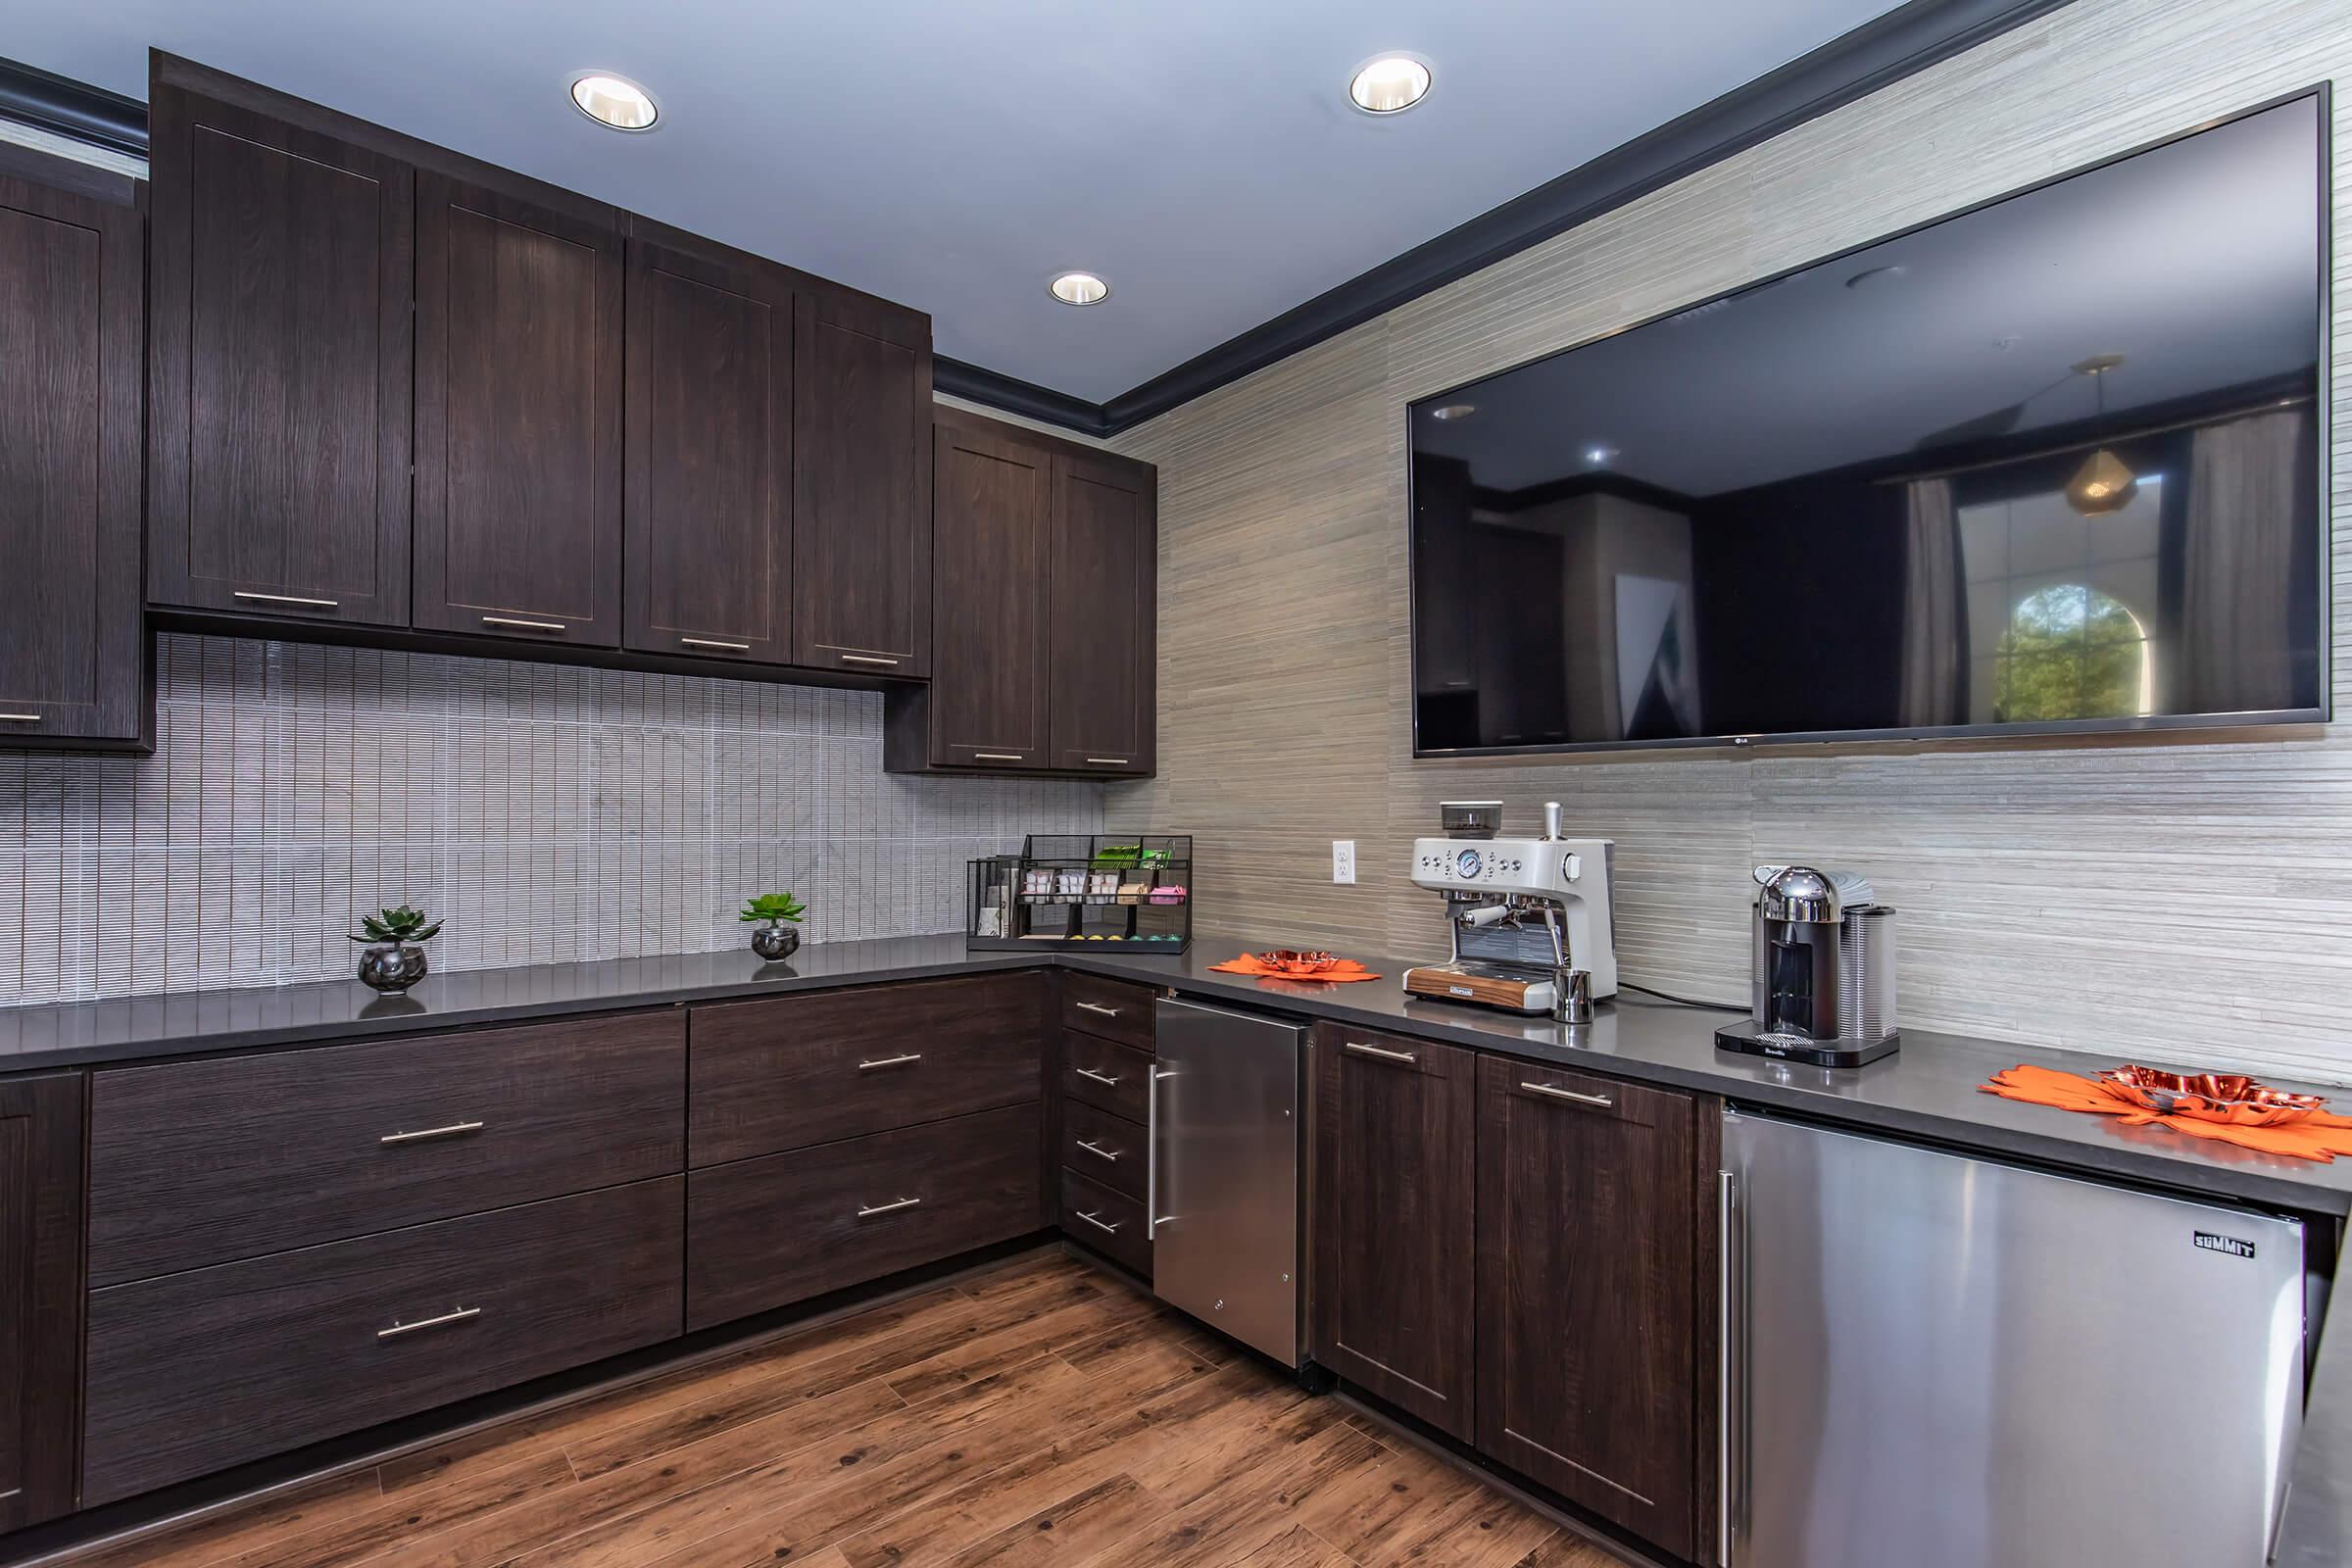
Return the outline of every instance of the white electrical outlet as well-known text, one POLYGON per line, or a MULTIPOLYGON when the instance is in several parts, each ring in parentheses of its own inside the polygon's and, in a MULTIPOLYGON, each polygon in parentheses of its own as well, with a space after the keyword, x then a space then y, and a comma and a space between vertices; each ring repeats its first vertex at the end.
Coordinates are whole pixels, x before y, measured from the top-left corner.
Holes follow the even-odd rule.
POLYGON ((1339 840, 1332 843, 1333 870, 1333 881, 1337 884, 1352 884, 1356 881, 1355 864, 1355 841, 1339 840))

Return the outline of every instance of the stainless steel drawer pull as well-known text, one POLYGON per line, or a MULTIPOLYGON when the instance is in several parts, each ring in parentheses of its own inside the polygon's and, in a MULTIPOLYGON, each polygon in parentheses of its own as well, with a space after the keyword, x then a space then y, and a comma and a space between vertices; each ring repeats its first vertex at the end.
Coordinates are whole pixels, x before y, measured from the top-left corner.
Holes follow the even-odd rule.
POLYGON ((1119 1075, 1105 1074, 1088 1067, 1079 1067, 1075 1069, 1078 1075, 1105 1086, 1116 1086, 1121 1080, 1119 1075))
POLYGON ((919 1197, 911 1197, 877 1205, 861 1205, 857 1211, 858 1217, 868 1217, 893 1212, 918 1205, 924 1200, 919 1197))
POLYGON ((43 715, 37 713, 16 712, 0 712, 0 720, 14 722, 36 723, 41 722, 43 715))
POLYGON ((242 601, 308 608, 326 609, 339 608, 337 600, 267 592, 232 590, 232 598, 242 601))
POLYGON ((1025 760, 1025 754, 980 753, 973 753, 974 760, 986 761, 1010 761, 1015 762, 1025 760))
POLYGON ((1084 1211, 1077 1211, 1077 1217, 1083 1220, 1107 1234, 1115 1234, 1120 1228, 1120 1222, 1105 1222, 1095 1213, 1084 1211))
POLYGON ((1108 1162, 1117 1162, 1120 1156, 1118 1152, 1105 1149, 1093 1142, 1085 1140, 1078 1140, 1075 1146, 1108 1162))
POLYGON ((400 1145, 462 1136, 482 1130, 486 1124, 479 1120, 468 1120, 446 1125, 413 1131, 399 1131, 379 1138, 379 1143, 385 1145, 400 1145))
POLYGON ((740 653, 751 651, 752 644, 745 642, 682 635, 678 638, 682 645, 691 647, 740 653))
POLYGON ((377 1331, 378 1341, 392 1339, 426 1330, 447 1326, 480 1316, 483 1309, 478 1306, 462 1308, 436 1316, 412 1322, 397 1321, 390 1327, 377 1331))
POLYGON ((901 658, 843 653, 839 657, 843 662, 889 666, 895 666, 902 662, 901 658))
POLYGON ((1519 1086, 1523 1090, 1554 1098, 1604 1108, 1613 1107, 1614 1102, 1612 1097, 1583 1093, 1553 1086, 1526 1081, 1522 1081, 1519 1086))
POLYGON ((1086 757, 1083 761, 1092 765, 1128 765, 1131 760, 1127 758, 1098 757, 1086 757))
POLYGON ((921 1054, 906 1054, 890 1057, 861 1060, 858 1066, 858 1071, 864 1072, 877 1070, 918 1062, 923 1059, 921 1054))
POLYGON ((1357 1042, 1345 1042, 1344 1049, 1348 1052, 1383 1059, 1411 1064, 1417 1062, 1417 1054, 1395 1051, 1357 1042))
POLYGON ((1082 1001, 1075 1004, 1076 1007, 1108 1017, 1118 1017, 1120 1009, 1096 1003, 1082 1001))
POLYGON ((484 613, 480 618, 485 625, 539 631, 561 632, 567 629, 566 623, 484 613))

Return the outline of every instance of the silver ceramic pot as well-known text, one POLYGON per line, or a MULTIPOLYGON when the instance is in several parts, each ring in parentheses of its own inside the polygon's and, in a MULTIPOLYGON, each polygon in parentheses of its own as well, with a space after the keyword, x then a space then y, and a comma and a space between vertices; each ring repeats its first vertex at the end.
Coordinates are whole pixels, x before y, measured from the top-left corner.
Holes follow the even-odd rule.
POLYGON ((357 977, 371 989, 388 994, 403 993, 425 976, 427 969, 426 954, 422 947, 397 943, 368 945, 362 950, 357 977))
POLYGON ((772 961, 790 956, 800 946, 801 936, 797 926, 786 924, 771 924, 756 928, 752 935, 752 950, 761 958, 772 961))

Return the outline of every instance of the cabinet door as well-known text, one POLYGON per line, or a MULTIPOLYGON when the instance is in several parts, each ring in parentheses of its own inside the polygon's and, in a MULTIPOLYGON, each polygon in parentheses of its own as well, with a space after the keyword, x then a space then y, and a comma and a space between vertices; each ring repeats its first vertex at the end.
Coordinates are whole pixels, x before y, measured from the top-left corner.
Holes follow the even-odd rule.
POLYGON ((1474 1435, 1475 1055, 1470 1052, 1324 1023, 1314 1031, 1311 1327, 1314 1358, 1342 1376, 1466 1442, 1474 1435))
POLYGON ((149 594, 164 605, 359 623, 407 625, 410 580, 414 174, 406 165, 331 137, 158 82, 150 99, 152 245, 149 366, 149 594))
POLYGON ((1689 1096, 1488 1056, 1481 1059, 1479 1149, 1479 1446, 1484 1452, 1682 1557, 1691 1555, 1699 1390, 1696 1312, 1697 1106, 1689 1096))
POLYGON ((1152 769, 1155 739, 1155 482, 1150 469, 1116 459, 1094 460, 1056 455, 1054 469, 1054 494, 1052 552, 1051 764, 1057 769, 1112 774, 1147 773, 1152 769))
POLYGON ((416 595, 414 624, 426 629, 590 646, 617 646, 620 615, 622 241, 612 219, 561 214, 426 172, 417 178, 416 595))
POLYGON ((797 307, 794 440, 794 662, 802 665, 911 677, 927 676, 930 666, 932 359, 927 318, 872 302, 805 293, 797 307))
POLYGON ((80 1269, 82 1215, 82 1073, 63 1073, 0 1081, 0 1533, 72 1511, 75 1501, 75 1455, 79 1448, 79 1382, 83 1290, 80 1269))
POLYGON ((137 745, 152 736, 139 564, 144 267, 143 224, 137 209, 0 175, 0 560, 10 564, 0 575, 0 741, 49 745, 77 740, 137 745))
POLYGON ((780 272, 719 264, 638 239, 630 246, 627 357, 625 554, 628 567, 626 647, 652 653, 694 655, 779 665, 791 660, 792 450, 794 295, 780 272))
POLYGON ((1048 763, 1047 687, 1048 620, 1053 459, 1040 447, 993 434, 944 424, 935 431, 933 610, 936 667, 928 697, 930 760, 933 764, 1038 768, 1048 763))

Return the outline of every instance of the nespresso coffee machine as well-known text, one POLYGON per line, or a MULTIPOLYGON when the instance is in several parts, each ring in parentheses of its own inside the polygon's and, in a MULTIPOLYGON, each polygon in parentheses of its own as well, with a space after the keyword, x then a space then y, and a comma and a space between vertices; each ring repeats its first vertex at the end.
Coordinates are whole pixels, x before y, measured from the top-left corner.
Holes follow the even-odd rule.
POLYGON ((1894 907, 1879 904, 1870 883, 1859 875, 1796 865, 1763 865, 1753 871, 1760 890, 1755 903, 1751 1019, 1717 1030, 1717 1048, 1836 1067, 1860 1066, 1894 1052, 1899 1042, 1895 1019, 1894 907))

